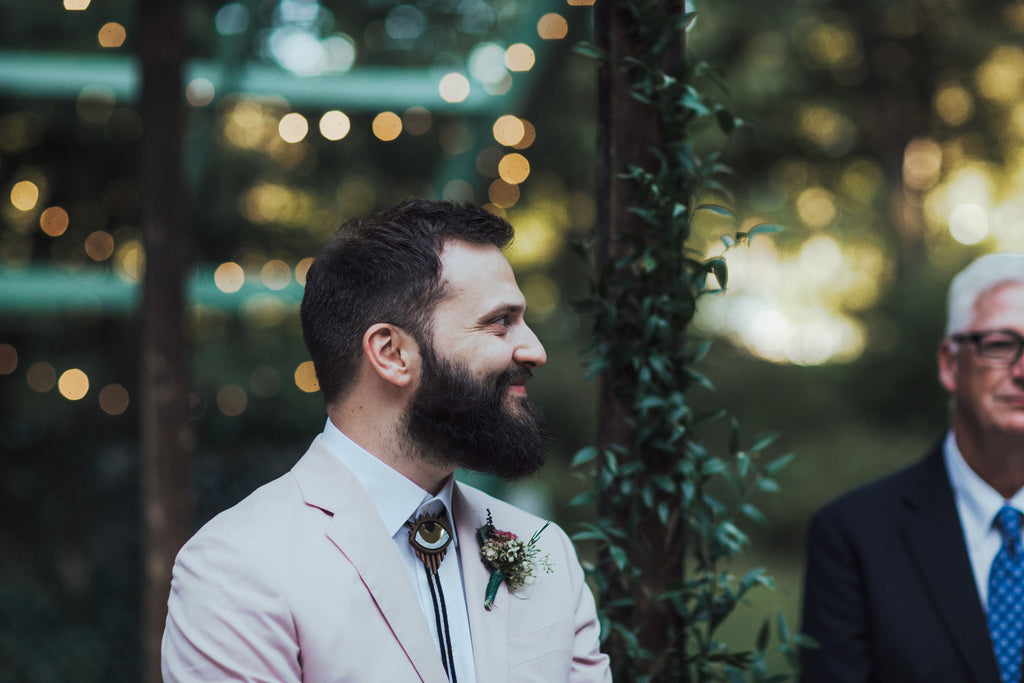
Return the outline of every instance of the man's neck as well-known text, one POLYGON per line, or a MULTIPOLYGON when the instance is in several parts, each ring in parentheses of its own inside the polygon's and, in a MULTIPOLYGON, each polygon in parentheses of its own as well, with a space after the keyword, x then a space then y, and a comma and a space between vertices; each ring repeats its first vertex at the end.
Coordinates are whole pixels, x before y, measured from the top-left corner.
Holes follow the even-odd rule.
POLYGON ((966 463, 987 483, 1008 500, 1014 496, 1024 485, 1024 443, 1018 435, 987 434, 963 424, 958 423, 954 429, 957 445, 966 463))
POLYGON ((431 494, 436 495, 443 487, 456 468, 437 465, 422 457, 420 449, 408 443, 408 438, 398 432, 400 422, 396 420, 391 422, 392 428, 385 427, 380 420, 376 420, 367 415, 361 410, 347 410, 342 406, 328 408, 328 415, 332 423, 351 440, 366 451, 431 494))

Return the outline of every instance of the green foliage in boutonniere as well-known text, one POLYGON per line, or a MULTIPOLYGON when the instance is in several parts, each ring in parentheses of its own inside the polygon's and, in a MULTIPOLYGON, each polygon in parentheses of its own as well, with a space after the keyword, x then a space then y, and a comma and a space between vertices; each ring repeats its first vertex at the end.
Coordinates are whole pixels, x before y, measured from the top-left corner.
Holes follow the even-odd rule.
POLYGON ((550 522, 546 522, 543 527, 534 533, 528 542, 519 539, 516 534, 495 528, 489 508, 487 514, 487 522, 476 531, 481 548, 481 556, 484 563, 492 572, 487 586, 484 605, 487 610, 491 610, 498 588, 502 581, 506 581, 509 591, 514 591, 533 582, 536 578, 537 566, 542 567, 546 573, 551 573, 554 569, 546 556, 537 560, 538 550, 536 544, 542 532, 549 526, 550 522))

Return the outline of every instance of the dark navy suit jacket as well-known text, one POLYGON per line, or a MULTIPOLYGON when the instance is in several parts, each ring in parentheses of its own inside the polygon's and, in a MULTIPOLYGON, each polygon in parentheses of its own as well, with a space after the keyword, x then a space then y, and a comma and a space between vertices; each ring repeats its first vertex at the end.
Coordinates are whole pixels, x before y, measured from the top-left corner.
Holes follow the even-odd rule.
POLYGON ((940 445, 920 462, 897 473, 843 495, 814 514, 809 527, 802 630, 820 643, 818 650, 803 650, 801 683, 877 682, 882 683, 1000 683, 982 604, 979 599, 940 445))

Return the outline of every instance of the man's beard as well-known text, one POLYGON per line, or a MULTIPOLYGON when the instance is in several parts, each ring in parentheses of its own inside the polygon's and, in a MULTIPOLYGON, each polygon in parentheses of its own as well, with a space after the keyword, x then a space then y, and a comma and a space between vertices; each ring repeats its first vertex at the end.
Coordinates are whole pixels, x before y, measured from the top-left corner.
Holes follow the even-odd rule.
POLYGON ((415 453, 436 464, 465 468, 509 480, 521 478, 537 471, 546 460, 547 433, 541 410, 525 396, 508 395, 512 381, 521 381, 533 376, 528 369, 519 365, 506 370, 492 383, 476 378, 464 364, 437 357, 432 348, 421 343, 423 363, 420 384, 407 407, 404 418, 406 431, 415 453), (514 401, 519 405, 514 409, 509 401, 514 401))

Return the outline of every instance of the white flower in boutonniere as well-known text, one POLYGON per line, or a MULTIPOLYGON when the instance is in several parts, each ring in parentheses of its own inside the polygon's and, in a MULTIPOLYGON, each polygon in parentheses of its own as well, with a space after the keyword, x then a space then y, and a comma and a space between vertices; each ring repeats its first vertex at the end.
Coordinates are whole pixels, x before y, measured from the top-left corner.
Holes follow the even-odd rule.
POLYGON ((491 516, 490 510, 487 510, 487 523, 476 530, 481 547, 481 556, 484 563, 492 572, 487 586, 484 605, 487 610, 491 610, 499 585, 505 580, 510 592, 534 583, 538 566, 544 569, 546 573, 551 573, 554 569, 547 556, 537 559, 539 551, 536 544, 541 534, 551 522, 547 522, 526 543, 515 534, 495 528, 491 516))

